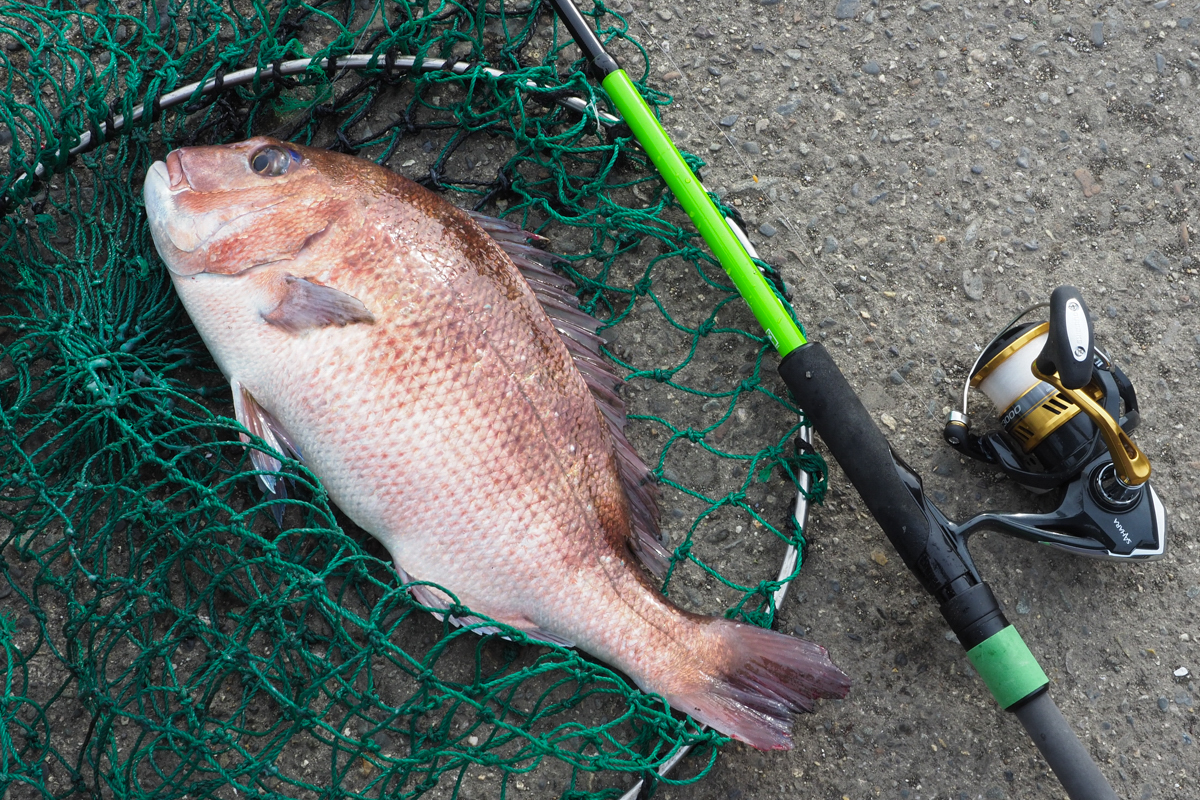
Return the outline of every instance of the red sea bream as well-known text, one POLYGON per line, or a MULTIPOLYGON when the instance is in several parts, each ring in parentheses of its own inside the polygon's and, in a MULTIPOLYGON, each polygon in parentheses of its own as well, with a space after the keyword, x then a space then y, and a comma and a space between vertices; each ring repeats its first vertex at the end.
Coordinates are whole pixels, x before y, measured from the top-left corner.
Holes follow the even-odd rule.
MULTIPOLYGON (((594 321, 578 310, 568 282, 555 275, 529 236, 506 223, 466 213, 424 188, 366 160, 261 138, 226 146, 179 149, 151 167, 143 191, 152 236, 186 309, 230 385, 238 421, 270 444, 301 457, 345 514, 386 546, 403 581, 430 581, 454 593, 470 609, 547 642, 573 645, 622 670, 644 690, 662 695, 672 707, 760 749, 790 748, 792 713, 812 708, 814 697, 844 697, 849 681, 819 646, 800 639, 678 609, 661 595, 649 574, 665 567, 651 476, 624 438, 620 383, 599 354, 594 321)), ((446 594, 424 586, 412 589, 418 602, 445 608, 446 594)), ((277 470, 279 461, 255 450, 258 469, 277 470)))

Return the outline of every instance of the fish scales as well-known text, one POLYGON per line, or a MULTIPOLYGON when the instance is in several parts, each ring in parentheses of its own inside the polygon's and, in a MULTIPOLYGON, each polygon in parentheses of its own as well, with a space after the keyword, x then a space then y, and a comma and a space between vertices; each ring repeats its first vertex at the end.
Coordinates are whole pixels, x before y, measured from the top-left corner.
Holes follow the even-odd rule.
MULTIPOLYGON (((504 247, 465 213, 435 194, 370 162, 259 138, 235 145, 174 151, 147 174, 145 194, 152 235, 191 318, 233 389, 238 418, 251 430, 290 444, 349 518, 384 543, 402 576, 443 586, 472 610, 549 642, 571 643, 625 671, 642 688, 659 694, 698 719, 759 747, 790 747, 791 712, 811 707, 811 697, 844 695, 846 680, 815 644, 684 611, 664 599, 630 550, 634 519, 609 423, 558 329, 504 247)), ((438 604, 445 596, 427 589, 418 600, 438 604)), ((279 464, 259 455, 259 467, 279 464)))

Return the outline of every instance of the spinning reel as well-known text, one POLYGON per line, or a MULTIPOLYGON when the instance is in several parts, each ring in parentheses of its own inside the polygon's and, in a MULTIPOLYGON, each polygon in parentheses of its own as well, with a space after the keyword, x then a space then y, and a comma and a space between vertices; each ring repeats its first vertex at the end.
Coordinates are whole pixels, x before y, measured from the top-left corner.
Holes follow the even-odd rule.
POLYGON ((1165 554, 1166 513, 1150 482, 1150 463, 1128 435, 1140 421, 1136 395, 1130 380, 1105 353, 1094 347, 1091 320, 1080 291, 1065 285, 1054 290, 1049 303, 1034 305, 1017 316, 985 347, 973 365, 964 388, 962 411, 951 411, 942 436, 960 453, 996 466, 1020 484, 1037 493, 1065 488, 1059 507, 1049 514, 983 514, 955 527, 962 537, 984 526, 1088 556, 1119 559, 1155 559, 1165 554), (980 435, 972 432, 966 411, 968 388, 979 388, 993 403, 1003 430, 980 435), (1019 323, 1029 312, 1049 306, 1049 321, 1019 323))

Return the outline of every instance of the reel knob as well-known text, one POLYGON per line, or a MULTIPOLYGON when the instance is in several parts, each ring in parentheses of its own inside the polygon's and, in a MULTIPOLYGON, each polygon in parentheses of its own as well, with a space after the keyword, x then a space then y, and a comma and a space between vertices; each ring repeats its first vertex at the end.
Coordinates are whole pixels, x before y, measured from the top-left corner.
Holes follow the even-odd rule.
POLYGON ((1079 291, 1071 286, 1059 286, 1051 295, 1047 340, 1032 366, 1033 375, 1059 390, 1085 413, 1099 430, 1114 462, 1116 478, 1127 487, 1138 487, 1149 479, 1151 471, 1147 458, 1132 441, 1113 416, 1093 397, 1083 390, 1090 380, 1093 369, 1093 339, 1090 315, 1079 291))
POLYGON ((1048 336, 1043 349, 1034 362, 1038 371, 1047 375, 1057 373, 1062 385, 1068 389, 1081 389, 1089 383, 1092 375, 1093 339, 1092 327, 1088 309, 1079 290, 1070 286, 1059 286, 1051 294, 1048 336))

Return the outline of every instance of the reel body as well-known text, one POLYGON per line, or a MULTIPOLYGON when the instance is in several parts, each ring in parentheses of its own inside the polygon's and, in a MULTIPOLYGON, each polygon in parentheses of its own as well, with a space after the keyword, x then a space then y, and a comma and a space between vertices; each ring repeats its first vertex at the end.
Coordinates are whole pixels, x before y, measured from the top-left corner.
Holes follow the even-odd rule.
POLYGON ((1128 436, 1140 421, 1136 394, 1131 381, 1107 354, 1093 346, 1090 319, 1080 293, 1069 286, 1056 289, 1049 304, 1040 304, 1021 313, 984 348, 968 376, 961 412, 951 412, 942 436, 958 452, 997 467, 1014 480, 1035 493, 1064 490, 1058 509, 1050 514, 982 514, 956 527, 963 536, 986 527, 1090 556, 1123 559, 1153 559, 1164 555, 1166 538, 1165 510, 1149 482, 1149 462, 1128 436), (971 430, 965 402, 969 388, 979 388, 993 403, 1001 429, 978 435, 971 430), (1050 321, 1017 324, 1028 312, 1050 305, 1050 321))

